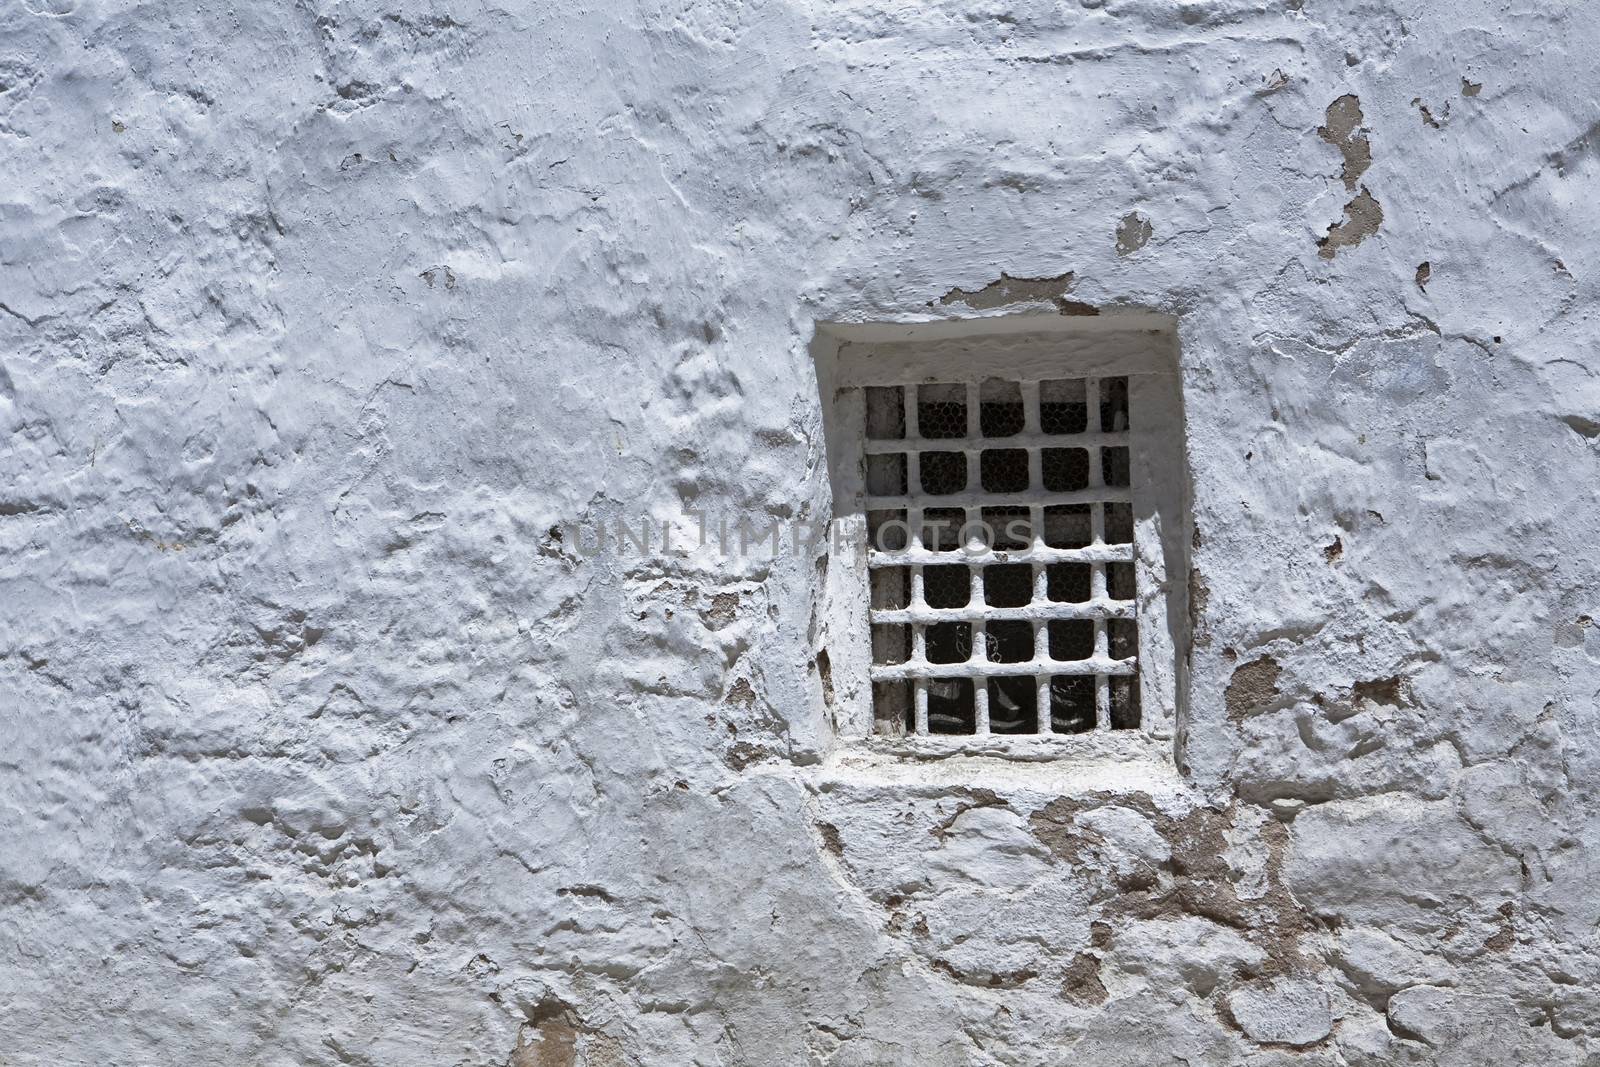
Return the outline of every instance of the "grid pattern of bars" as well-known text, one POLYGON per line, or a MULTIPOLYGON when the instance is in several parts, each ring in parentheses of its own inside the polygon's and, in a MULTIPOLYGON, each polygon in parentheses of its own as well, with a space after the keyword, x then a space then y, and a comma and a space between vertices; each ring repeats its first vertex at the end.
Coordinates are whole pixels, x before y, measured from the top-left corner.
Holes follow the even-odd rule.
POLYGON ((873 699, 877 732, 888 734, 1049 734, 1138 727, 1139 717, 1127 378, 1111 377, 867 387, 865 439, 873 699))

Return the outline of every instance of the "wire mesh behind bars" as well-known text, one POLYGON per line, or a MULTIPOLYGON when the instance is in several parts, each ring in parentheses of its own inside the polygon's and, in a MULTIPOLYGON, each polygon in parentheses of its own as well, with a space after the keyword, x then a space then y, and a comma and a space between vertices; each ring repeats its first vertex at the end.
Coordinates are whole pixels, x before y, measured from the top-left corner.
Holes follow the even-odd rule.
POLYGON ((1136 728, 1140 717, 1126 377, 871 386, 866 389, 866 473, 874 711, 877 732, 889 734, 1048 734, 1136 728))

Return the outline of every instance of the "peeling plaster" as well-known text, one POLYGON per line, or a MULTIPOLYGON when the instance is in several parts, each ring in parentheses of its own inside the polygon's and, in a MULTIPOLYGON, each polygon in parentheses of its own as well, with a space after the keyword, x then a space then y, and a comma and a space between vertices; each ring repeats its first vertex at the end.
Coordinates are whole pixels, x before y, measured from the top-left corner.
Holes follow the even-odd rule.
POLYGON ((1359 99, 1353 94, 1347 94, 1334 100, 1327 108, 1325 124, 1317 129, 1318 136, 1338 149, 1343 159, 1341 178, 1347 190, 1355 191, 1361 178, 1372 162, 1370 142, 1362 126, 1364 118, 1359 99))
POLYGON ((1129 255, 1144 247, 1150 240, 1153 231, 1152 222, 1136 213, 1130 213, 1123 217, 1117 231, 1117 250, 1120 255, 1129 255))
POLYGON ((969 291, 959 288, 953 288, 938 300, 941 305, 962 304, 974 310, 989 310, 1016 305, 1039 303, 1050 303, 1067 315, 1069 308, 1088 308, 1083 304, 1065 299, 1075 283, 1075 274, 1070 271, 1057 276, 1032 278, 1012 276, 1003 272, 998 279, 977 290, 969 291))
POLYGON ((1341 249, 1353 248, 1377 232, 1383 221, 1383 210, 1377 200, 1363 187, 1359 195, 1345 205, 1343 220, 1330 226, 1326 236, 1318 241, 1319 255, 1325 259, 1333 259, 1341 249))

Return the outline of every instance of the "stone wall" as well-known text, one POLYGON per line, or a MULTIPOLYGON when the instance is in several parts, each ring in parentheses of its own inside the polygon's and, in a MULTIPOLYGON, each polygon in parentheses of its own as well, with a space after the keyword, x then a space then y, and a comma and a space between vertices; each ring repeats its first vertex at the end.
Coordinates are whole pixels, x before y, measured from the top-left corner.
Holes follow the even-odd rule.
POLYGON ((1600 669, 1595 318, 1600 28, 1579 5, 1300 0, 506 4, 14 0, 0 14, 0 575, 0 1063, 28 1064, 727 1065, 1593 1064, 1600 1061, 1600 669), (869 762, 833 743, 817 559, 696 545, 588 552, 567 532, 647 516, 825 518, 829 493, 810 343, 815 324, 1123 309, 1178 316, 1194 505, 1192 688, 1180 771, 1139 777, 1112 763, 869 762))

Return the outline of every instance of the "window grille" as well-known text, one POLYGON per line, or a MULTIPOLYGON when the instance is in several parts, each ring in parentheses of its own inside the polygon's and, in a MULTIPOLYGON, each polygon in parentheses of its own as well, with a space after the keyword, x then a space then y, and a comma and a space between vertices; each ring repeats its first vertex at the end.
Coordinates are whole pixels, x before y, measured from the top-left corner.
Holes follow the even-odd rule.
POLYGON ((875 755, 992 754, 1028 761, 1068 756, 1171 760, 1182 746, 1180 709, 1186 697, 1191 532, 1176 319, 1151 311, 1095 317, 1015 316, 920 323, 820 323, 813 341, 826 438, 835 528, 819 589, 822 607, 814 639, 830 665, 829 718, 837 738, 862 741, 875 755))
POLYGON ((865 388, 865 472, 874 720, 878 734, 1061 734, 1136 728, 1140 725, 1128 378, 1007 379, 873 386, 865 388))

